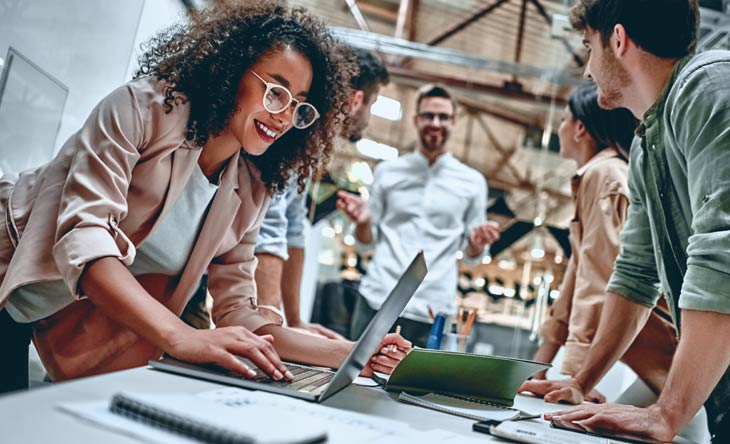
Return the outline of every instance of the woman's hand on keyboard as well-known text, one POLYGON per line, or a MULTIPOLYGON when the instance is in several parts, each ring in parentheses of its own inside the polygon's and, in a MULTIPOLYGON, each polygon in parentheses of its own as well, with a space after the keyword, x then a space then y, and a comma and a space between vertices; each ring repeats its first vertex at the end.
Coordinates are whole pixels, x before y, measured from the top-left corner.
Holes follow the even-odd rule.
POLYGON ((267 374, 276 380, 286 379, 290 380, 294 378, 281 361, 272 344, 274 339, 271 335, 257 335, 243 327, 235 326, 204 330, 186 329, 182 335, 177 335, 166 352, 178 359, 198 363, 213 363, 250 378, 256 377, 256 371, 242 362, 238 356, 247 358, 267 374))

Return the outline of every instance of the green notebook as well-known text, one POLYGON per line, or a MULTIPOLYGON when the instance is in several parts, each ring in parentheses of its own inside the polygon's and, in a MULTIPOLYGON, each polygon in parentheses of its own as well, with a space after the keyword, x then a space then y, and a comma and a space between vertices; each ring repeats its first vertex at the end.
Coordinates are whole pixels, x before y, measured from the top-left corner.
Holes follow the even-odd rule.
POLYGON ((386 385, 386 390, 398 392, 404 391, 411 394, 422 394, 433 393, 505 406, 512 406, 519 386, 529 377, 537 372, 550 367, 550 365, 528 360, 423 349, 413 349, 401 362, 392 373, 386 385))

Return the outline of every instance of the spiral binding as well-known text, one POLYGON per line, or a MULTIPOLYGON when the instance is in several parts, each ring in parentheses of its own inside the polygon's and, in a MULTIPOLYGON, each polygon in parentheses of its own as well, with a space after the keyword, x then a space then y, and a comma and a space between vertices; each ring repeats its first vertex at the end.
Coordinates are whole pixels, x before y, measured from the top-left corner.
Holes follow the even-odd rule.
POLYGON ((212 444, 252 444, 256 441, 250 436, 199 421, 195 419, 166 411, 131 398, 122 394, 115 394, 111 400, 110 411, 130 419, 201 441, 212 444))

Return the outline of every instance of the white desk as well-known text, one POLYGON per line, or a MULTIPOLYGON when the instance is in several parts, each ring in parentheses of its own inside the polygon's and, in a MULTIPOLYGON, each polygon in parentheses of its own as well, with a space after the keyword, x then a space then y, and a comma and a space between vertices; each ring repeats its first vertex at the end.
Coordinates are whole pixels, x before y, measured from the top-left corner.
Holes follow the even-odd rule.
MULTIPOLYGON (((55 384, 27 392, 0 397, 0 442, 7 443, 79 444, 84 443, 119 444, 131 444, 137 442, 130 438, 92 426, 56 409, 57 403, 72 401, 90 401, 108 399, 115 393, 121 391, 148 392, 174 392, 197 393, 222 387, 216 384, 164 373, 147 368, 139 368, 130 370, 63 383, 55 384)), ((480 433, 472 432, 471 427, 474 421, 398 402, 391 395, 380 389, 352 385, 327 400, 324 405, 404 422, 419 430, 443 429, 487 441, 502 442, 480 433)), ((531 413, 552 411, 563 406, 545 403, 538 399, 518 396, 515 406, 531 413)))

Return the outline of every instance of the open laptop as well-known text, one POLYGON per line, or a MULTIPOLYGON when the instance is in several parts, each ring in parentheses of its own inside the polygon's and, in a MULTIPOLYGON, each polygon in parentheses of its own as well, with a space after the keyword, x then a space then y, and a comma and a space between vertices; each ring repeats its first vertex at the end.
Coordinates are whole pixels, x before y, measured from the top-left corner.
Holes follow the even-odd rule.
MULTIPOLYGON (((336 372, 322 368, 290 363, 284 363, 294 375, 293 381, 275 381, 259 370, 254 378, 249 379, 216 365, 196 364, 181 361, 168 357, 148 363, 155 369, 176 374, 252 389, 276 393, 320 403, 347 386, 358 376, 378 347, 383 338, 395 322, 425 277, 428 271, 422 250, 413 260, 401 277, 383 304, 362 334, 336 372)), ((256 366, 246 359, 241 358, 246 364, 256 370, 256 366)))

